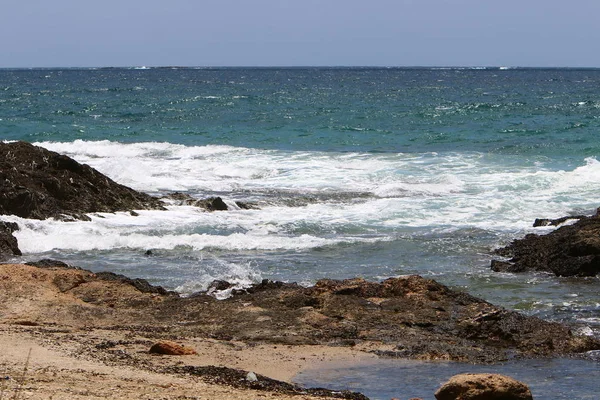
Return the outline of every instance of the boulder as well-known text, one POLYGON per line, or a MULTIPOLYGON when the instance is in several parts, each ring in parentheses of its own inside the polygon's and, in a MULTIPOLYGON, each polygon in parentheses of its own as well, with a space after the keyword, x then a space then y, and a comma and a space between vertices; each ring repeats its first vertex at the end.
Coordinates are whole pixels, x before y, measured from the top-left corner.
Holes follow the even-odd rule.
POLYGON ((226 203, 222 199, 221 197, 210 197, 203 199, 197 199, 186 193, 177 192, 165 196, 166 199, 175 200, 177 205, 189 205, 198 207, 203 209, 207 211, 226 211, 229 209, 226 203))
POLYGON ((18 243, 16 238, 11 234, 15 231, 19 229, 18 225, 15 223, 0 221, 0 260, 4 260, 13 257, 23 255, 18 247, 18 243))
POLYGON ((177 344, 177 343, 163 340, 154 344, 150 349, 149 352, 153 354, 172 355, 179 355, 177 356, 186 355, 196 355, 198 354, 193 348, 177 344))
POLYGON ((25 142, 0 143, 0 215, 15 215, 23 218, 40 219, 52 218, 63 219, 89 219, 85 213, 127 211, 135 209, 163 209, 163 203, 154 197, 134 190, 119 184, 87 165, 81 164, 69 157, 25 142))
POLYGON ((510 377, 497 374, 460 374, 454 376, 439 389, 435 394, 436 400, 533 400, 532 395, 527 385, 510 377))
MULTIPOLYGON (((550 272, 558 276, 594 276, 600 273, 600 217, 597 212, 595 216, 584 217, 578 216, 579 220, 571 225, 565 225, 546 235, 528 234, 524 238, 515 240, 506 247, 495 250, 495 253, 508 259, 504 261, 493 260, 491 266, 492 270, 499 272, 543 271, 550 272)), ((564 222, 574 217, 566 218, 555 220, 564 222)), ((544 225, 537 220, 537 225, 544 225)))

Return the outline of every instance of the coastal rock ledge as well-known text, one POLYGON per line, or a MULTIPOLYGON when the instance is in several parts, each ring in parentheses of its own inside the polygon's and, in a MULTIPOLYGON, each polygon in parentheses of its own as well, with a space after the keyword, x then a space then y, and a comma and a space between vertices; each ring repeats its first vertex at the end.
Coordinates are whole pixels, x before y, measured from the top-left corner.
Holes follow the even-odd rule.
POLYGON ((379 283, 358 279, 342 280, 321 280, 311 287, 266 280, 247 289, 237 291, 227 300, 219 300, 205 293, 182 297, 175 293, 151 287, 147 282, 143 285, 136 284, 137 280, 104 275, 71 267, 55 266, 47 262, 41 266, 0 264, 0 301, 3 305, 3 317, 0 322, 32 320, 38 324, 58 326, 65 325, 142 331, 149 338, 187 340, 202 338, 221 341, 279 345, 310 345, 341 346, 381 356, 431 360, 451 360, 481 363, 502 361, 514 357, 545 357, 571 354, 600 349, 600 341, 592 337, 576 335, 565 325, 527 316, 498 307, 465 293, 452 290, 436 281, 417 276, 391 278, 379 283))
POLYGON ((495 250, 495 253, 510 259, 506 261, 492 260, 491 267, 495 272, 547 271, 559 276, 597 276, 600 272, 600 215, 597 209, 596 215, 588 216, 565 217, 555 220, 536 220, 534 226, 562 224, 571 220, 577 220, 574 224, 560 226, 557 230, 545 235, 529 234, 523 238, 515 240, 506 247, 495 250))
POLYGON ((163 209, 163 203, 158 199, 119 184, 87 165, 81 164, 69 157, 25 142, 0 142, 0 215, 15 215, 23 218, 40 219, 54 218, 65 220, 76 219, 87 220, 86 213, 101 212, 130 211, 137 209, 163 209))

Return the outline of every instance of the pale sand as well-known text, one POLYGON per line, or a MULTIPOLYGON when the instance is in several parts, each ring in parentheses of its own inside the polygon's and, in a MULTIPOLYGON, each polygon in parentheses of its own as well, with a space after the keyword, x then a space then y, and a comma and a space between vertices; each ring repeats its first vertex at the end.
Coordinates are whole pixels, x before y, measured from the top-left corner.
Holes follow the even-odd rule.
MULTIPOLYGON (((43 269, 22 265, 0 265, 0 376, 11 377, 0 381, 0 400, 38 399, 42 400, 83 399, 259 399, 263 398, 284 399, 311 399, 316 397, 240 389, 209 383, 197 376, 166 373, 162 369, 172 366, 221 366, 249 371, 288 383, 300 370, 318 367, 319 363, 336 361, 345 365, 375 358, 365 346, 341 347, 248 343, 191 336, 178 341, 176 337, 169 339, 195 349, 199 355, 185 356, 160 356, 149 354, 149 349, 156 340, 156 332, 143 332, 136 328, 128 328, 122 325, 129 318, 125 311, 116 311, 104 303, 94 305, 84 302, 62 286, 79 281, 81 276, 89 273, 84 271, 43 269)), ((90 284, 90 293, 124 299, 154 297, 154 295, 141 294, 130 285, 99 281, 90 284)))
MULTIPOLYGON (((6 324, 0 324, 0 331, 0 376, 9 376, 11 380, 3 380, 4 390, 0 400, 10 400, 18 393, 18 399, 62 400, 73 399, 237 399, 318 399, 310 396, 291 396, 282 394, 234 388, 202 382, 200 378, 152 372, 146 368, 137 368, 133 365, 117 365, 97 360, 83 352, 81 348, 86 346, 86 337, 93 337, 94 342, 103 339, 109 340, 144 341, 144 337, 135 337, 112 331, 96 330, 81 332, 64 329, 60 332, 45 332, 43 328, 6 324)), ((181 343, 194 348, 199 354, 192 356, 158 356, 148 354, 148 347, 141 344, 115 347, 115 351, 132 354, 138 359, 156 366, 165 366, 182 364, 196 366, 215 365, 247 370, 276 379, 288 381, 302 369, 318 367, 319 363, 334 361, 347 364, 376 358, 360 351, 343 348, 320 346, 285 346, 267 345, 249 346, 242 343, 223 342, 207 339, 193 339, 181 343)))

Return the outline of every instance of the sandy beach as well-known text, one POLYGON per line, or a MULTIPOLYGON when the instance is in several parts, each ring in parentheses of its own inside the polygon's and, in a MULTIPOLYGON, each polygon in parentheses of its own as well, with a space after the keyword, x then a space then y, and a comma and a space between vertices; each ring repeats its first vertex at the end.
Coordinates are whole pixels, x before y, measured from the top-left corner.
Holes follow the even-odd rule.
MULTIPOLYGON (((134 337, 101 330, 80 331, 56 326, 51 329, 8 324, 0 324, 0 339, 4 349, 0 356, 0 370, 5 378, 2 382, 3 398, 38 399, 245 399, 253 398, 294 399, 312 399, 317 397, 292 395, 246 389, 236 389, 225 385, 211 384, 194 377, 156 372, 159 368, 183 363, 182 357, 150 355, 142 342, 152 342, 144 337, 134 337), (122 353, 124 358, 129 353, 136 360, 119 365, 93 356, 94 343, 109 341, 137 342, 141 344, 119 346, 113 351, 122 353)), ((341 362, 350 362, 354 359, 369 357, 356 352, 321 346, 290 347, 286 346, 262 346, 250 347, 210 340, 197 340, 185 343, 198 351, 198 355, 184 357, 187 365, 216 365, 243 369, 281 380, 289 380, 300 370, 314 365, 321 361, 337 360, 341 362)))
POLYGON ((56 275, 29 265, 0 265, 0 281, 3 309, 0 313, 0 340, 4 349, 0 353, 1 399, 203 399, 294 398, 311 399, 316 397, 236 388, 223 384, 212 383, 198 377, 175 373, 165 373, 165 369, 182 365, 227 367, 249 371, 274 379, 289 382, 298 371, 316 366, 320 362, 337 361, 347 363, 376 357, 359 350, 318 345, 300 345, 250 344, 206 338, 187 338, 176 342, 194 349, 198 355, 176 356, 150 354, 149 349, 156 340, 156 332, 143 333, 135 329, 117 329, 113 326, 95 327, 79 319, 77 313, 63 312, 66 306, 85 307, 80 300, 69 294, 61 293, 54 284, 56 275))

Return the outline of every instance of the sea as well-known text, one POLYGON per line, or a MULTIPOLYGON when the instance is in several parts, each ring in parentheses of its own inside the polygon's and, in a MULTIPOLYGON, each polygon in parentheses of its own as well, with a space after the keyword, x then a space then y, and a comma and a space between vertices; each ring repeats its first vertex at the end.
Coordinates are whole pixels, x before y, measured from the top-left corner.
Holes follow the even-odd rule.
MULTIPOLYGON (((91 221, 33 220, 2 216, 22 227, 15 233, 26 262, 49 257, 95 271, 106 270, 144 279, 186 295, 206 289, 212 280, 223 279, 242 287, 267 279, 310 285, 323 278, 377 280, 416 273, 504 307, 546 319, 570 323, 582 334, 600 336, 599 278, 562 278, 543 273, 507 274, 490 271, 493 250, 529 233, 545 234, 557 228, 532 226, 534 219, 595 213, 600 204, 600 69, 468 68, 239 68, 138 67, 134 68, 0 69, 0 141, 23 140, 69 156, 96 169, 122 184, 159 197, 178 192, 200 199, 219 195, 231 210, 215 213, 171 201, 165 210, 90 214, 91 221), (253 205, 254 209, 239 209, 239 200, 253 205)), ((418 363, 387 359, 379 365, 336 367, 339 375, 319 373, 300 375, 297 379, 305 384, 356 389, 375 399, 414 395, 403 383, 430 375, 435 382, 425 390, 430 393, 456 371, 480 368, 451 363, 418 363)), ((540 398, 595 398, 598 362, 577 360, 547 360, 541 368, 520 361, 485 369, 518 372, 540 398), (540 371, 556 379, 536 389, 540 371), (564 374, 577 377, 563 385, 564 374)))

